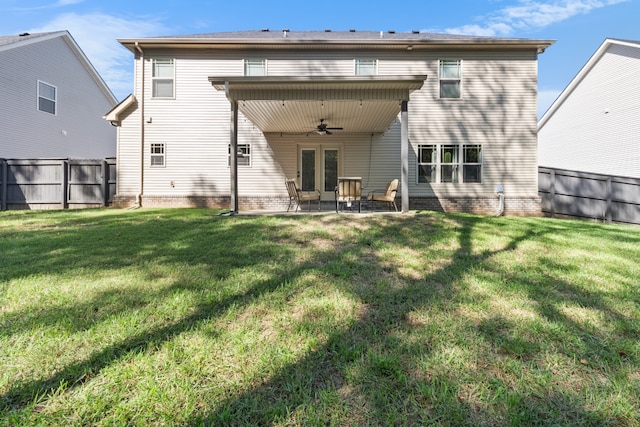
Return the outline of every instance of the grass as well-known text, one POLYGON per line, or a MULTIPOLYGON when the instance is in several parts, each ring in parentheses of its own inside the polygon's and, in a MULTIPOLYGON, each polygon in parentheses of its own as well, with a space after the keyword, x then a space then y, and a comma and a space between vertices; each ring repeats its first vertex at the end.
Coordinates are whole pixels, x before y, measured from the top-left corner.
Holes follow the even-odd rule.
POLYGON ((0 212, 0 425, 475 425, 639 425, 640 413, 640 227, 535 218, 492 217, 416 212, 406 215, 237 216, 220 217, 210 210, 130 210, 0 212))

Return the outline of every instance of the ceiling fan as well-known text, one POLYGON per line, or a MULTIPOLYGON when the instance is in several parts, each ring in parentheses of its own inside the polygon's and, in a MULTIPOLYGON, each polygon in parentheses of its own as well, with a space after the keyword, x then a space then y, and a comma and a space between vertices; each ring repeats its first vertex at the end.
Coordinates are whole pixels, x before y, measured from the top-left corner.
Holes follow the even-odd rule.
POLYGON ((315 131, 317 133, 321 135, 330 135, 332 134, 331 130, 343 130, 343 128, 341 127, 327 127, 327 126, 324 122, 325 119, 320 118, 320 123, 317 127, 315 131))

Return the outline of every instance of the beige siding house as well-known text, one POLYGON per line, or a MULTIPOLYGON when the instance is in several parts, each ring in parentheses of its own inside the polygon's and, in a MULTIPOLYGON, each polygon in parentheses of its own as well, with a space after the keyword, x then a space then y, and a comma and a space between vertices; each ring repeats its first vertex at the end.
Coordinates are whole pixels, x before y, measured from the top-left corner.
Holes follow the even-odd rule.
POLYGON ((104 117, 118 127, 118 183, 116 201, 119 206, 194 206, 231 207, 231 212, 253 209, 284 209, 289 204, 284 179, 295 178, 302 189, 321 191, 322 201, 333 202, 337 177, 361 176, 363 193, 385 187, 390 180, 400 178, 399 204, 403 209, 427 209, 495 213, 500 205, 495 189, 504 188, 506 214, 538 214, 540 210, 537 181, 537 56, 553 43, 548 40, 484 38, 420 33, 370 32, 306 32, 265 30, 185 36, 118 40, 135 55, 135 92, 104 117))
POLYGON ((614 39, 606 39, 540 120, 539 125, 539 166, 591 173, 636 178, 640 177, 640 42, 614 39))
POLYGON ((57 32, 0 36, 0 137, 0 159, 66 158, 97 159, 116 156, 116 130, 102 119, 104 112, 117 104, 117 100, 67 30, 57 32))

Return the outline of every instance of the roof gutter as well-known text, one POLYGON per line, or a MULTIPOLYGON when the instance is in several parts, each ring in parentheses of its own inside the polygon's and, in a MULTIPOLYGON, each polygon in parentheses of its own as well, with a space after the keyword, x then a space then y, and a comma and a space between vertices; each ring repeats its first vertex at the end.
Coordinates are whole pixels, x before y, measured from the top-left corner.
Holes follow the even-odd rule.
POLYGON ((505 39, 477 38, 444 40, 382 39, 352 39, 336 40, 283 38, 275 39, 255 39, 245 38, 231 39, 209 38, 169 37, 167 38, 117 39, 120 43, 133 52, 141 46, 148 48, 154 48, 178 46, 196 48, 214 47, 219 48, 237 48, 243 45, 247 46, 300 47, 318 46, 323 47, 351 47, 355 45, 371 47, 383 47, 407 50, 407 46, 411 44, 411 50, 422 49, 431 49, 440 47, 449 48, 536 48, 538 53, 542 53, 556 41, 552 40, 520 39, 505 39))

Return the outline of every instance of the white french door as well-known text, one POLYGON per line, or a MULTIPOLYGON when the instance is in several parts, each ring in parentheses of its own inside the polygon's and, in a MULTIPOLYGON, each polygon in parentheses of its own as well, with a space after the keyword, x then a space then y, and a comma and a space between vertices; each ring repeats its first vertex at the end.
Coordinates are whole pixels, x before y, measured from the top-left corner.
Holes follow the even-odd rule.
POLYGON ((337 179, 342 170, 342 144, 336 144, 326 145, 322 144, 302 144, 298 146, 298 184, 303 191, 307 191, 320 190, 322 200, 333 200, 334 196, 334 190, 337 183, 337 179))

